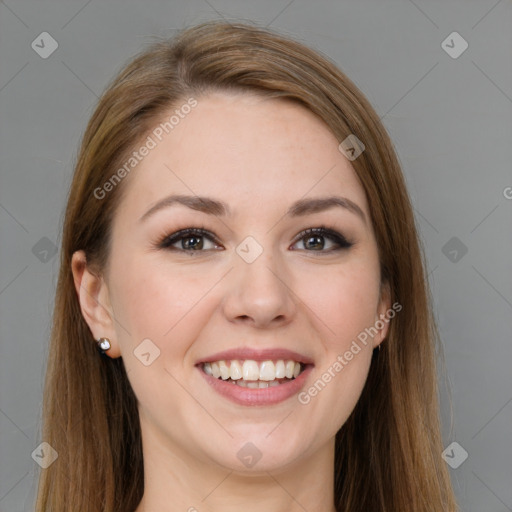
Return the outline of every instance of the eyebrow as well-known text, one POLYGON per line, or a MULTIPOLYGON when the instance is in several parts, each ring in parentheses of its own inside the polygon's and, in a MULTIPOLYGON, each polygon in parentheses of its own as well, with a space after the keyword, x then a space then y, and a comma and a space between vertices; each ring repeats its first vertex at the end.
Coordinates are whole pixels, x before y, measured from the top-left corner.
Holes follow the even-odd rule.
POLYGON ((322 198, 302 199, 293 204, 288 210, 287 215, 294 217, 320 212, 335 207, 341 207, 360 217, 362 221, 366 224, 366 217, 363 211, 356 203, 345 197, 333 196, 322 198))
POLYGON ((142 215, 139 221, 142 222, 150 216, 160 210, 171 206, 175 204, 180 204, 189 208, 195 210, 208 214, 218 216, 222 216, 229 215, 229 207, 223 202, 206 197, 179 195, 171 195, 158 202, 142 215))
MULTIPOLYGON (((161 200, 155 204, 140 217, 139 222, 143 221, 158 211, 176 204, 182 205, 194 210, 202 212, 206 214, 218 216, 225 216, 230 215, 230 208, 226 203, 207 197, 180 195, 171 195, 161 200)), ((302 199, 294 203, 288 210, 285 215, 296 217, 302 216, 327 210, 334 207, 341 207, 360 217, 362 221, 366 224, 366 217, 362 209, 354 202, 347 198, 338 196, 328 196, 330 197, 302 199)))

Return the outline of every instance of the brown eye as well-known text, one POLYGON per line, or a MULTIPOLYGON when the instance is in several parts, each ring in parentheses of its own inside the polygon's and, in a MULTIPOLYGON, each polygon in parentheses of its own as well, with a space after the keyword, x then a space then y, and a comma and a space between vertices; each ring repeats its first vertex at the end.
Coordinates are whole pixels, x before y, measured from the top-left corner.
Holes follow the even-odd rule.
POLYGON ((350 248, 353 244, 347 241, 344 236, 337 232, 336 231, 324 228, 311 228, 302 232, 297 236, 297 240, 294 245, 302 243, 303 247, 298 249, 303 250, 321 252, 328 252, 350 248))
POLYGON ((202 229, 194 228, 187 228, 165 237, 159 245, 160 248, 165 249, 190 252, 197 251, 204 251, 218 249, 219 245, 216 243, 215 238, 212 234, 202 229))
POLYGON ((185 237, 181 238, 181 249, 189 249, 198 250, 203 249, 204 245, 204 240, 202 236, 188 236, 190 237, 185 237))
POLYGON ((317 235, 313 235, 315 236, 309 236, 303 239, 305 248, 308 249, 320 250, 324 248, 325 244, 325 239, 323 236, 317 235))

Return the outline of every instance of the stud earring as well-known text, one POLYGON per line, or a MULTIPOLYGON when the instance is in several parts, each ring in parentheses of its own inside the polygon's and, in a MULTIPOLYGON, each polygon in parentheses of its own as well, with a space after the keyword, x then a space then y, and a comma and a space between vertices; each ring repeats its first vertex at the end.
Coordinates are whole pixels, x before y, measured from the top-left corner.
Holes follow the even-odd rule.
POLYGON ((97 340, 97 346, 99 351, 104 354, 107 351, 111 348, 111 344, 109 339, 107 338, 101 338, 97 340))

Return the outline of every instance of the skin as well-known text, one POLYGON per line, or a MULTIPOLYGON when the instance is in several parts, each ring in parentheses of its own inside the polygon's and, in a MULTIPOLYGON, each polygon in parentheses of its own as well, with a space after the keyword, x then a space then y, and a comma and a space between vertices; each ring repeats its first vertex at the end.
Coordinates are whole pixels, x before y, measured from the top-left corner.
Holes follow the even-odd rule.
POLYGON ((320 119, 304 108, 290 102, 244 94, 214 93, 198 98, 198 104, 139 164, 123 183, 126 189, 113 221, 112 246, 108 267, 101 277, 88 270, 82 250, 73 255, 72 267, 82 312, 95 339, 106 337, 112 341, 109 357, 122 357, 139 403, 145 470, 145 495, 136 512, 190 510, 231 512, 242 508, 246 511, 334 511, 333 496, 334 436, 355 407, 368 374, 372 351, 386 336, 388 324, 306 405, 300 403, 296 395, 279 404, 255 407, 234 404, 211 389, 195 366, 198 360, 223 350, 239 347, 286 348, 311 357, 315 365, 303 390, 311 386, 348 349, 355 338, 390 308, 388 287, 380 287, 378 252, 365 194, 349 161, 338 149, 339 143, 320 119), (162 209, 140 222, 140 217, 159 200, 171 194, 208 196, 227 203, 232 213, 227 216, 210 215, 177 204, 162 209), (365 214, 366 222, 348 209, 337 207, 299 217, 285 216, 288 207, 298 199, 339 195, 356 203, 365 214), (218 241, 203 239, 204 249, 189 252, 158 248, 160 238, 187 227, 203 227, 214 234, 218 241), (326 236, 308 245, 309 236, 296 239, 301 230, 323 226, 334 229, 355 245, 338 251, 336 241, 326 236), (249 265, 236 253, 236 247, 250 235, 263 247, 263 253, 249 265), (147 337, 160 349, 160 356, 145 367, 132 351, 147 337), (247 469, 237 457, 237 452, 249 441, 263 454, 257 464, 247 469))

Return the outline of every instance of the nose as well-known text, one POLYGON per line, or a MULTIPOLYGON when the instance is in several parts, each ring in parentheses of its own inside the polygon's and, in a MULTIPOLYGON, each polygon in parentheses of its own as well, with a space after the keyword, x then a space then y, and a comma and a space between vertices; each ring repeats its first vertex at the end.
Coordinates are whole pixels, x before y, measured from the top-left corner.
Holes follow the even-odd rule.
POLYGON ((283 326, 289 323, 294 317, 296 310, 296 299, 290 286, 286 279, 288 275, 282 263, 278 264, 277 257, 270 252, 264 251, 254 262, 248 263, 239 258, 234 268, 229 274, 228 288, 223 303, 224 314, 231 322, 248 324, 256 328, 263 328, 283 326))

